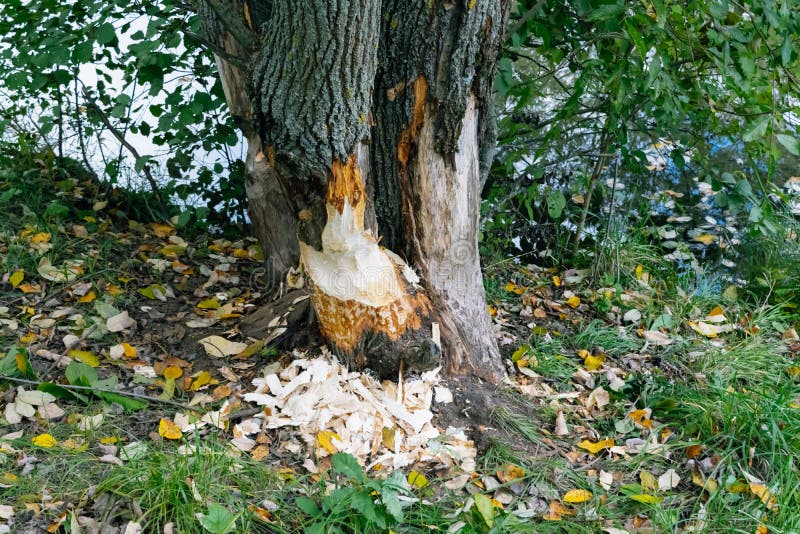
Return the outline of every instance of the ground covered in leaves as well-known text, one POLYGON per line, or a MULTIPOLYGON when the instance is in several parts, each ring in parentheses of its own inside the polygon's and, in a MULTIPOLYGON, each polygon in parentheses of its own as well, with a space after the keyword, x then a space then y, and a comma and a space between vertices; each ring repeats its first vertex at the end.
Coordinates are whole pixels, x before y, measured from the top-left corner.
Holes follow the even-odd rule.
POLYGON ((799 529, 800 376, 796 310, 787 306, 747 303, 734 284, 703 292, 671 268, 673 259, 643 245, 622 250, 615 275, 507 261, 488 267, 486 284, 498 340, 506 357, 508 380, 500 387, 441 380, 436 371, 383 384, 368 374, 348 372, 320 344, 278 350, 273 343, 286 333, 279 320, 252 338, 243 326, 246 317, 279 294, 302 286, 302 274, 295 274, 281 287, 265 287, 261 251, 252 239, 232 240, 180 226, 183 221, 138 221, 76 178, 48 181, 43 163, 41 182, 4 182, 0 188, 0 343, 0 532, 375 532, 732 532, 790 532, 799 529))

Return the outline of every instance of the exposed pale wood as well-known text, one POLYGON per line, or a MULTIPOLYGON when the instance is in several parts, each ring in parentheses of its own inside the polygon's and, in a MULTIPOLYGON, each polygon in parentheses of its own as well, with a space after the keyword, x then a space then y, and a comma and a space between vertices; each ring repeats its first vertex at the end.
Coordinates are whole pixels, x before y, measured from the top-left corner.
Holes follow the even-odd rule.
POLYGON ((416 208, 415 221, 417 256, 420 263, 422 277, 427 283, 434 306, 441 323, 443 348, 448 372, 455 374, 473 374, 497 382, 504 374, 486 303, 477 240, 480 194, 480 168, 477 120, 478 116, 474 98, 469 98, 453 163, 448 162, 435 148, 433 121, 430 105, 426 107, 425 116, 417 141, 417 154, 413 164, 412 187, 416 208))

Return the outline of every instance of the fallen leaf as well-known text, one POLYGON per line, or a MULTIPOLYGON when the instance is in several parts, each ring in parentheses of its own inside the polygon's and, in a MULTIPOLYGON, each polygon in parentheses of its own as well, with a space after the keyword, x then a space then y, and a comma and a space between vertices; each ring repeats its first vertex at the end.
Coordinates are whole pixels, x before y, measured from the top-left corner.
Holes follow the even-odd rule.
POLYGON ((509 463, 504 465, 501 469, 497 470, 496 475, 499 481, 505 484, 510 482, 514 480, 521 479, 525 476, 525 470, 517 465, 509 463))
POLYGON ((69 282, 73 280, 84 271, 76 264, 65 263, 63 266, 59 267, 53 266, 49 258, 45 256, 41 259, 37 268, 38 274, 47 280, 58 282, 69 282))
POLYGON ((668 491, 674 488, 679 484, 681 479, 677 474, 674 469, 669 469, 658 477, 658 489, 661 491, 668 491))
POLYGON ((575 308, 579 307, 581 302, 580 298, 576 295, 572 296, 566 300, 566 304, 573 308, 575 308))
POLYGON ((156 222, 152 222, 150 226, 156 236, 160 238, 166 238, 176 233, 177 229, 171 225, 164 223, 156 222))
POLYGON ((96 298, 96 294, 94 290, 90 290, 88 293, 78 298, 78 302, 81 303, 89 303, 93 302, 96 298))
POLYGON ((716 236, 709 234, 701 234, 691 239, 694 241, 699 242, 705 245, 710 245, 716 241, 716 236))
POLYGON ((128 311, 124 310, 118 314, 110 317, 106 321, 106 327, 109 332, 120 332, 136 324, 136 321, 129 317, 128 311))
POLYGON ((212 357, 223 357, 238 354, 242 352, 247 348, 248 344, 230 341, 220 336, 214 335, 199 340, 199 342, 205 349, 207 354, 212 357))
POLYGON ((159 423, 158 434, 162 437, 166 439, 173 440, 177 440, 182 437, 182 433, 179 427, 171 420, 164 418, 162 418, 159 423))
POLYGON ((334 438, 341 446, 342 442, 341 437, 337 433, 330 431, 324 430, 317 433, 317 442, 318 446, 325 450, 329 454, 334 454, 339 451, 339 448, 333 444, 334 438))
POLYGON ((585 368, 589 371, 595 371, 601 368, 606 358, 605 354, 602 353, 598 355, 588 355, 584 360, 584 364, 585 368))
POLYGON ((653 330, 648 330, 641 333, 642 337, 649 343, 656 346, 667 346, 673 343, 675 341, 667 336, 667 335, 659 331, 653 330))
POLYGON ((559 501, 555 500, 551 500, 549 504, 549 509, 547 513, 542 516, 542 519, 549 521, 560 521, 564 515, 571 515, 575 513, 565 506, 559 501))
POLYGON ((648 471, 644 470, 639 473, 639 477, 641 485, 645 490, 654 491, 658 489, 658 482, 656 478, 653 474, 648 471))
POLYGON ((415 470, 413 470, 408 473, 407 480, 410 485, 419 488, 423 488, 429 484, 428 479, 421 473, 415 470))
POLYGON ((749 487, 751 492, 763 502, 769 511, 773 509, 777 507, 777 501, 775 497, 769 490, 765 485, 752 482, 750 482, 749 487))
POLYGON ((32 440, 32 443, 37 446, 45 448, 51 448, 59 443, 57 441, 53 436, 46 433, 35 436, 32 440))
POLYGON ((593 454, 596 454, 602 450, 612 448, 615 444, 614 439, 609 438, 597 442, 593 442, 589 440, 584 440, 580 442, 577 446, 588 451, 593 454))
POLYGON ((641 503, 650 504, 656 504, 660 502, 662 498, 657 496, 646 494, 637 494, 633 495, 629 495, 630 499, 641 503))
POLYGON ((703 445, 699 444, 686 447, 686 456, 691 459, 697 457, 703 449, 703 445))
POLYGON ((565 417, 563 411, 559 411, 556 418, 555 427, 555 434, 558 436, 565 436, 569 434, 569 431, 567 426, 565 417))
POLYGON ((93 353, 89 351, 80 350, 76 349, 71 349, 67 354, 72 358, 83 363, 92 367, 98 367, 100 364, 99 358, 93 353))
POLYGON ((653 423, 651 419, 650 420, 651 410, 648 408, 631 411, 627 416, 637 425, 644 428, 651 429, 653 428, 653 423))
POLYGON ((10 275, 8 280, 14 289, 21 283, 24 278, 24 270, 18 270, 10 275))
POLYGON ((563 497, 564 502, 573 504, 585 502, 591 499, 593 495, 592 492, 586 490, 580 489, 574 489, 567 492, 563 497))
POLYGON ((211 375, 206 371, 201 371, 197 376, 192 382, 190 389, 193 391, 195 391, 204 386, 209 384, 211 381, 211 375))

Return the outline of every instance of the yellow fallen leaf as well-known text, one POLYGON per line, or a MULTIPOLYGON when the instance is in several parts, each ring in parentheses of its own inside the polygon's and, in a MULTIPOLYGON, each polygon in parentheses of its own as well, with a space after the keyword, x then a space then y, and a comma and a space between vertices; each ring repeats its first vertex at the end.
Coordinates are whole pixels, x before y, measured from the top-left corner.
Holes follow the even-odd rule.
POLYGON ((214 297, 200 301, 196 306, 201 309, 217 309, 220 307, 220 303, 216 296, 214 297))
MULTIPOLYGON (((692 474, 692 482, 697 486, 705 490, 709 493, 713 493, 717 491, 719 486, 716 480, 712 477, 705 479, 702 473, 697 469, 693 469, 692 474)), ((744 491, 747 489, 746 484, 742 491, 744 491)))
POLYGON ((9 276, 9 282, 14 289, 21 283, 24 278, 24 270, 17 270, 9 276))
POLYGON ((764 503, 768 510, 772 510, 773 508, 777 507, 777 501, 773 494, 769 490, 765 485, 752 482, 749 485, 750 491, 764 503))
POLYGON ((78 302, 81 303, 89 303, 93 302, 96 298, 96 294, 94 290, 90 290, 89 292, 82 296, 78 298, 78 302))
POLYGON ((654 491, 658 490, 658 483, 656 477, 648 471, 640 471, 639 475, 641 486, 646 490, 654 491))
POLYGON ((577 308, 580 304, 581 302, 579 297, 575 295, 572 296, 566 300, 566 304, 573 308, 577 308))
POLYGON ((660 502, 663 498, 652 495, 646 494, 637 494, 635 495, 630 495, 629 498, 633 500, 641 503, 650 504, 656 504, 660 502))
POLYGON ((9 486, 17 483, 18 479, 18 476, 12 473, 8 472, 2 472, 0 475, 0 484, 3 484, 9 486))
POLYGON ((556 500, 552 500, 549 504, 549 509, 547 513, 542 516, 543 519, 549 521, 560 521, 564 515, 571 515, 575 513, 560 502, 556 500))
POLYGON ((381 440, 384 447, 391 451, 395 450, 396 436, 396 432, 394 428, 384 427, 383 426, 381 440))
POLYGON ((177 440, 182 437, 182 433, 180 429, 173 421, 168 419, 162 418, 159 423, 158 434, 162 437, 166 439, 173 440, 177 440))
POLYGON ((635 275, 637 280, 641 280, 643 275, 643 266, 640 264, 636 266, 635 271, 635 275))
POLYGON ((686 447, 686 457, 690 459, 697 457, 701 452, 703 448, 703 444, 699 444, 686 447))
POLYGON ((614 439, 609 438, 597 442, 593 442, 589 440, 584 440, 580 442, 577 446, 588 451, 594 455, 602 450, 610 448, 615 445, 614 439))
POLYGON ((717 337, 717 329, 712 325, 702 321, 688 321, 687 323, 690 327, 693 330, 699 334, 709 338, 713 338, 717 337))
POLYGON ((37 335, 36 334, 32 332, 28 332, 28 333, 24 335, 19 338, 19 341, 24 344, 29 344, 36 340, 37 339, 37 335))
POLYGON ((50 448, 58 444, 58 441, 51 435, 46 433, 35 436, 32 440, 32 443, 37 446, 45 448, 50 448))
POLYGON ((164 378, 173 380, 178 378, 182 376, 183 372, 181 368, 177 366, 170 366, 165 369, 163 374, 164 378))
POLYGON ((76 349, 71 349, 67 354, 72 358, 83 363, 92 367, 98 367, 100 364, 99 358, 96 355, 89 351, 80 350, 76 349))
POLYGON ((136 356, 137 352, 136 348, 125 342, 124 341, 121 345, 123 349, 123 355, 127 358, 133 358, 136 356))
POLYGON ((648 429, 653 429, 653 421, 649 418, 651 413, 651 409, 639 409, 628 413, 628 417, 632 419, 635 424, 648 429))
POLYGON ((206 371, 201 371, 198 375, 193 381, 190 388, 193 391, 197 390, 202 387, 209 384, 211 381, 211 375, 206 371))
POLYGON ((518 295, 520 295, 524 292, 526 288, 522 286, 519 286, 513 282, 508 282, 504 287, 505 290, 514 293, 518 295))
POLYGON ((317 443, 319 447, 320 447, 330 454, 335 454, 339 449, 333 443, 334 439, 338 441, 341 445, 342 441, 341 438, 336 433, 331 431, 323 430, 318 433, 317 438, 317 443))
POLYGON ((181 255, 185 252, 187 247, 183 245, 171 244, 172 245, 167 245, 161 248, 160 252, 163 256, 168 257, 176 257, 181 255))
POLYGON ((413 470, 408 474, 407 479, 409 485, 414 486, 420 488, 427 486, 429 482, 427 478, 421 473, 415 470, 413 470))
POLYGON ((716 241, 716 236, 709 234, 702 234, 691 239, 694 241, 699 242, 705 245, 709 245, 716 241))
POLYGON ((155 222, 150 224, 151 228, 157 237, 161 238, 165 238, 170 236, 176 233, 176 228, 168 224, 164 223, 155 222))
POLYGON ((567 492, 563 497, 563 501, 566 503, 570 503, 572 504, 585 502, 591 499, 593 495, 592 492, 586 490, 580 489, 574 489, 567 492))
POLYGON ((594 371, 599 369, 602 365, 605 360, 606 356, 605 354, 601 354, 597 355, 588 355, 584 360, 584 364, 585 368, 589 371, 594 371))
POLYGON ((41 291, 41 286, 28 283, 22 283, 17 287, 24 293, 37 293, 41 291))
POLYGON ((105 292, 113 296, 118 296, 123 293, 122 292, 121 288, 115 284, 113 284, 109 283, 105 288, 105 292))
POLYGON ((108 436, 110 437, 105 437, 100 439, 100 442, 104 444, 114 444, 120 441, 119 438, 112 436, 108 436))
POLYGON ((49 242, 51 238, 51 234, 47 232, 40 232, 30 237, 30 242, 33 244, 45 243, 49 242))
POLYGON ((504 484, 525 477, 525 470, 521 467, 510 463, 505 465, 500 469, 496 473, 497 478, 504 484))
POLYGON ((559 276, 555 275, 552 277, 553 283, 556 287, 560 287, 562 284, 561 278, 559 276))

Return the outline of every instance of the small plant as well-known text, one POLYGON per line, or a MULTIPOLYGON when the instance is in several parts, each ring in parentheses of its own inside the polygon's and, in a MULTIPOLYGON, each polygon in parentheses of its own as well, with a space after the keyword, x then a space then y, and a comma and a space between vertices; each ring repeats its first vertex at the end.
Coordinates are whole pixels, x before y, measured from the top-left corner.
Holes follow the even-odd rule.
POLYGON ((404 515, 399 495, 409 493, 410 487, 401 471, 396 471, 384 480, 372 479, 366 476, 358 462, 351 454, 337 453, 331 458, 334 489, 328 493, 325 481, 322 482, 322 497, 297 497, 296 502, 297 507, 311 518, 311 523, 306 526, 306 533, 321 533, 342 531, 365 532, 383 532, 390 526, 403 523, 404 515))

